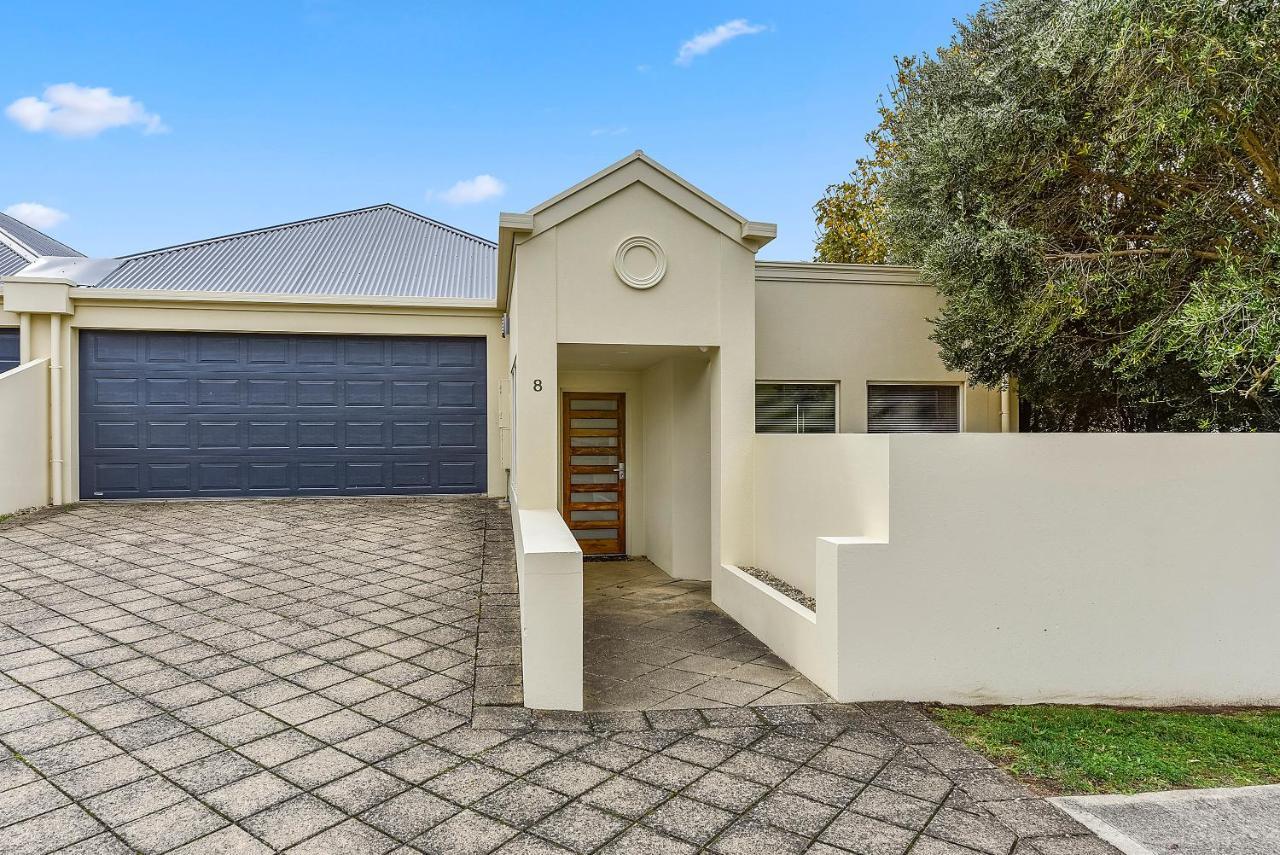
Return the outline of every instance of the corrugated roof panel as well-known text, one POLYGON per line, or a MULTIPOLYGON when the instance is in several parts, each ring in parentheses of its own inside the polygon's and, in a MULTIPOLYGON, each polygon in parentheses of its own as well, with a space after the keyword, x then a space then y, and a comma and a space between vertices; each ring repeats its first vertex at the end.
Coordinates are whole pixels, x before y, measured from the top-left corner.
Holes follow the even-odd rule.
POLYGON ((19 254, 3 243, 0 243, 0 276, 9 275, 16 272, 26 266, 29 262, 25 257, 19 254))
POLYGON ((6 232, 19 242, 28 247, 37 255, 46 256, 71 257, 83 257, 83 254, 15 218, 0 212, 0 229, 6 232))
POLYGON ((392 205, 382 205, 125 257, 120 267, 97 286, 109 288, 314 295, 417 297, 496 300, 497 255, 496 244, 392 205))

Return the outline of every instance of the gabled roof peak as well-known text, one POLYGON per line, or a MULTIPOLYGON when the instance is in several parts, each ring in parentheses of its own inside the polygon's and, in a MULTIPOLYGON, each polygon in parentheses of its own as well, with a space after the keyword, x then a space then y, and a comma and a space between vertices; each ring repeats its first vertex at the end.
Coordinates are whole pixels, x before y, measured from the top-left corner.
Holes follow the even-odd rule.
POLYGON ((528 213, 535 215, 552 207, 564 200, 635 163, 642 163, 665 177, 730 218, 741 224, 749 222, 746 218, 695 186, 648 155, 641 149, 636 149, 630 154, 529 210, 528 213))
POLYGON ((629 155, 522 214, 500 214, 500 242, 504 233, 538 233, 580 213, 595 204, 637 183, 643 184, 730 238, 740 243, 754 252, 776 237, 776 224, 751 221, 687 181, 650 157, 642 150, 638 149, 629 155))
POLYGON ((637 150, 524 213, 500 213, 499 218, 498 272, 498 305, 504 309, 513 283, 515 245, 552 228, 626 189, 640 183, 753 253, 776 237, 776 224, 749 220, 665 167, 641 150, 637 150))

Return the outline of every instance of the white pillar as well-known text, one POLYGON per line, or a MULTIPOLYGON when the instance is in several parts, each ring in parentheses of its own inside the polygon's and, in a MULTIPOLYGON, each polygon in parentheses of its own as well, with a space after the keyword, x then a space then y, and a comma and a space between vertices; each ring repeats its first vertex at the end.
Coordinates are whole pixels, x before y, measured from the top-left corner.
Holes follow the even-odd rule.
POLYGON ((50 471, 52 505, 63 505, 63 440, 62 347, 63 315, 59 314, 51 314, 50 319, 50 471))
POLYGON ((23 312, 19 314, 19 360, 20 364, 24 364, 30 361, 32 357, 31 328, 31 315, 27 312, 23 312))

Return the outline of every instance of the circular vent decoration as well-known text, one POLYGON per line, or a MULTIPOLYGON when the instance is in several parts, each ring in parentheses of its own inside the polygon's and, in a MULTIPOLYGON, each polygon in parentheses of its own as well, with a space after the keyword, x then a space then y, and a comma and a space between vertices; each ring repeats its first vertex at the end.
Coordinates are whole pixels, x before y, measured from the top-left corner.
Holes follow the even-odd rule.
POLYGON ((620 244, 615 255, 614 266, 618 277, 629 286, 639 289, 648 289, 659 283, 665 274, 667 263, 665 252, 655 241, 647 237, 637 236, 626 239, 620 244))

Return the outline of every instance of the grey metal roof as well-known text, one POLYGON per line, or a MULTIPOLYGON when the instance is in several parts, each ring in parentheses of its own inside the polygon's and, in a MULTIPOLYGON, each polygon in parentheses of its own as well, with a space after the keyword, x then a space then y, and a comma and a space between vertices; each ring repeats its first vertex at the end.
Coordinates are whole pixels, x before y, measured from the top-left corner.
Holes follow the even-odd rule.
POLYGON ((120 266, 96 285, 101 288, 315 295, 418 297, 492 300, 496 298, 497 244, 398 207, 385 204, 122 257, 120 266))
MULTIPOLYGON (((0 229, 10 237, 31 250, 34 255, 41 256, 83 257, 81 253, 15 218, 0 212, 0 229)), ((0 238, 1 244, 4 238, 0 238)))
POLYGON ((27 258, 12 249, 4 243, 0 243, 0 276, 5 276, 16 272, 26 266, 29 262, 27 258))

